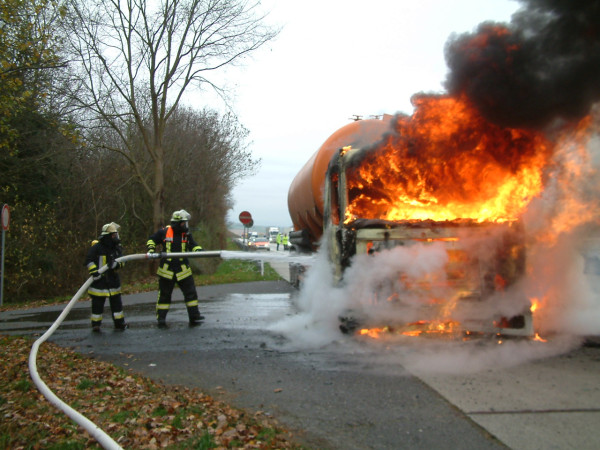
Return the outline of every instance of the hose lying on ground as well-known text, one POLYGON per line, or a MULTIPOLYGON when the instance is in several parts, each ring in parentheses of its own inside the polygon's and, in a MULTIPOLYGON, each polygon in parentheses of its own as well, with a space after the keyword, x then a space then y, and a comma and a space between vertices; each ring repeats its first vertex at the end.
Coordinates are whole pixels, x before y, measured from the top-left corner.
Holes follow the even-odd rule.
MULTIPOLYGON (((89 286, 93 281, 93 277, 89 277, 73 297, 53 324, 43 335, 34 342, 29 358, 29 369, 31 378, 38 389, 54 406, 61 410, 69 417, 94 437, 103 448, 108 449, 123 449, 116 442, 94 423, 62 401, 52 392, 40 377, 37 371, 36 360, 39 346, 50 337, 66 317, 76 302, 86 293, 89 286)), ((127 255, 116 259, 117 262, 124 262, 134 260, 158 259, 167 257, 172 258, 181 258, 188 257, 192 258, 205 257, 220 257, 221 251, 203 251, 201 252, 169 253, 152 253, 127 255)), ((108 266, 104 265, 97 272, 101 274, 108 270, 108 266)))

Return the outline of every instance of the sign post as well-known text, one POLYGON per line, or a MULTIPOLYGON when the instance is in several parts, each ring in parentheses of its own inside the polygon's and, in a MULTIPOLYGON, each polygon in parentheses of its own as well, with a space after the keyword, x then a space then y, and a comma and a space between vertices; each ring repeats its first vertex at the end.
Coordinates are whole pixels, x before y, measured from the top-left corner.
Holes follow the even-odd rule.
POLYGON ((1 217, 0 219, 2 227, 1 250, 0 280, 0 306, 4 305, 3 304, 3 296, 4 274, 4 265, 5 243, 5 231, 9 230, 10 214, 10 210, 8 204, 3 204, 1 212, 1 217))

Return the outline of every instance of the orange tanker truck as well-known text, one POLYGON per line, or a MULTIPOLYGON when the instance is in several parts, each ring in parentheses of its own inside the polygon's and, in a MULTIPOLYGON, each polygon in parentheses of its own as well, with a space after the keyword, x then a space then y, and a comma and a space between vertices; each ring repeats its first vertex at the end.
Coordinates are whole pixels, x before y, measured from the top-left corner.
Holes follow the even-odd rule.
MULTIPOLYGON (((369 255, 373 258, 399 247, 443 245, 448 256, 443 279, 413 280, 422 292, 429 289, 438 293, 441 284, 453 309, 458 311, 462 305, 472 309, 473 304, 483 304, 491 298, 501 297, 502 292, 520 279, 525 269, 525 249, 522 228, 518 220, 487 220, 439 215, 439 211, 428 214, 424 210, 405 217, 402 212, 389 213, 396 208, 405 212, 419 201, 406 200, 398 207, 394 202, 412 189, 410 177, 399 176, 399 183, 405 185, 402 195, 386 188, 385 175, 378 172, 381 167, 402 166, 402 161, 395 161, 392 154, 386 156, 385 151, 396 144, 390 138, 398 135, 398 116, 385 115, 380 119, 357 120, 345 125, 330 136, 302 168, 293 180, 288 193, 288 206, 294 229, 290 234, 290 242, 295 250, 305 252, 326 251, 331 262, 332 277, 339 286, 345 283, 344 274, 359 255, 369 255), (372 154, 384 152, 384 159, 373 159, 372 154)), ((490 317, 468 319, 463 312, 460 328, 463 332, 495 333, 530 336, 533 332, 529 302, 524 298, 522 313, 507 317, 500 314, 490 317)), ((340 318, 342 332, 352 332, 357 328, 386 326, 388 330, 392 324, 374 323, 367 307, 361 311, 350 311, 340 318)), ((398 328, 423 326, 419 332, 434 327, 439 329, 441 321, 451 322, 447 314, 442 319, 434 312, 424 314, 424 320, 392 325, 398 328)), ((402 304, 402 296, 389 292, 389 286, 408 286, 406 274, 396 273, 386 285, 385 302, 402 304)), ((298 264, 290 264, 291 282, 299 287, 306 268, 298 264)), ((423 301, 430 310, 448 310, 437 294, 435 299, 423 301)), ((405 155, 407 165, 415 164, 405 155)))
POLYGON ((380 141, 391 125, 392 116, 386 115, 383 120, 373 119, 354 121, 338 130, 330 136, 312 156, 295 177, 288 192, 288 207, 294 229, 290 234, 290 241, 299 251, 311 251, 315 250, 323 233, 324 221, 324 201, 326 172, 332 159, 343 147, 364 148, 376 142, 380 141))

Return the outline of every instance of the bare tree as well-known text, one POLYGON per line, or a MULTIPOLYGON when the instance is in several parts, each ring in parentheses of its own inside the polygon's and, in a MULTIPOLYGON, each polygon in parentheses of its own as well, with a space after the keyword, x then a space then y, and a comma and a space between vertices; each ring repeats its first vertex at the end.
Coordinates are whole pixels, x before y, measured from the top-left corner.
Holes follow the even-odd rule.
POLYGON ((231 207, 230 195, 231 191, 238 180, 255 172, 259 162, 253 159, 247 150, 245 142, 248 131, 238 123, 237 118, 231 114, 220 115, 214 111, 206 109, 199 111, 188 108, 179 108, 173 115, 165 134, 165 147, 174 157, 165 163, 166 171, 177 175, 166 180, 165 198, 187 207, 192 216, 202 219, 203 225, 215 229, 224 229, 227 210, 231 207))
POLYGON ((265 16, 259 13, 259 2, 247 2, 243 0, 160 0, 149 2, 145 0, 99 0, 92 2, 84 0, 68 0, 69 16, 67 22, 70 50, 78 64, 71 84, 73 98, 77 98, 82 117, 90 121, 88 128, 108 126, 120 137, 118 143, 102 142, 103 146, 124 156, 129 162, 135 175, 152 201, 154 228, 164 220, 165 161, 169 156, 163 144, 168 121, 182 100, 185 90, 211 88, 222 94, 225 88, 209 78, 220 68, 236 63, 275 37, 278 31, 264 24, 265 16), (140 164, 139 149, 149 156, 152 163, 150 172, 140 164))

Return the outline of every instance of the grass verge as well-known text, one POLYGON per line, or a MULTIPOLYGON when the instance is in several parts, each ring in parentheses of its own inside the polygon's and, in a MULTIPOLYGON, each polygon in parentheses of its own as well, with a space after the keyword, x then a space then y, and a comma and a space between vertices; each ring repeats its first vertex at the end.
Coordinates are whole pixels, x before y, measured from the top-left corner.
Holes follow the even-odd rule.
MULTIPOLYGON (((279 274, 267 263, 265 262, 262 274, 259 266, 255 261, 239 260, 232 260, 221 260, 213 273, 194 273, 194 279, 197 286, 204 286, 208 285, 260 281, 274 281, 281 280, 279 274)), ((122 289, 123 295, 133 294, 135 293, 153 291, 158 289, 158 282, 156 274, 148 277, 138 279, 132 282, 122 284, 122 289)), ((5 303, 0 309, 0 311, 35 307, 56 304, 65 303, 71 300, 72 295, 68 295, 34 301, 5 303)), ((85 295, 82 299, 86 299, 85 295)))

